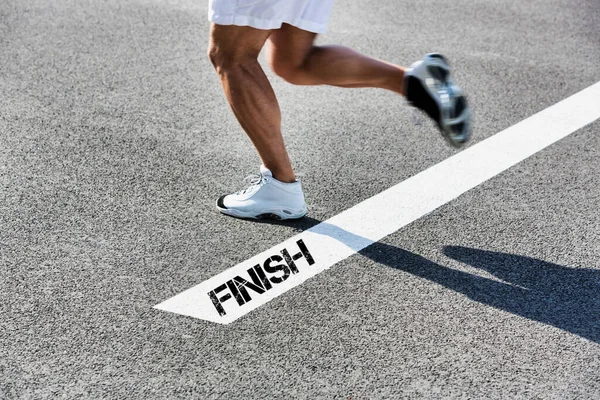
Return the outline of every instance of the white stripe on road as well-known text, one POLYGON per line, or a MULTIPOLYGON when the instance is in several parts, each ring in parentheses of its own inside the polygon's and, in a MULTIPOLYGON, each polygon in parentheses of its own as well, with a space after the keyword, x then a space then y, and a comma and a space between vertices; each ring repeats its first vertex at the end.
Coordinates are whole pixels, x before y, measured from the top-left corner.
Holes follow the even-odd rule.
POLYGON ((219 323, 227 324, 244 315, 362 249, 407 225, 557 141, 600 118, 600 81, 578 93, 465 150, 323 222, 155 306, 158 309, 219 323))

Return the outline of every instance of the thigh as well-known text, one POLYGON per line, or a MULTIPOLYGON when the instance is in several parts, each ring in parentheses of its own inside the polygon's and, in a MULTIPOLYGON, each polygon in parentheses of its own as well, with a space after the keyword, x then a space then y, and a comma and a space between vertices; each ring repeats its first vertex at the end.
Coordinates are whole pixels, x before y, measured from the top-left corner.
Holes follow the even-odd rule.
POLYGON ((273 31, 269 37, 270 47, 269 45, 268 57, 271 65, 281 64, 285 64, 297 67, 302 65, 313 47, 317 34, 312 32, 307 31, 288 24, 283 24, 281 28, 273 31))
POLYGON ((209 46, 209 55, 218 53, 221 56, 226 56, 234 58, 241 56, 249 56, 257 58, 266 41, 273 31, 253 28, 248 26, 226 25, 218 25, 214 23, 211 26, 209 46))

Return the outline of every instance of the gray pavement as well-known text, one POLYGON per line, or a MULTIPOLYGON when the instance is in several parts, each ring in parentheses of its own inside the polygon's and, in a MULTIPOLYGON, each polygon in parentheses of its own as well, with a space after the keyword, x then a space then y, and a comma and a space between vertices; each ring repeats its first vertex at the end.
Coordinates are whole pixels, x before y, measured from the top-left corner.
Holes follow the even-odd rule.
MULTIPOLYGON (((220 398, 224 399, 405 398, 600 398, 600 121, 595 122, 226 327, 153 309, 154 305, 455 154, 429 124, 413 126, 410 111, 397 95, 375 90, 292 86, 269 74, 282 106, 284 133, 296 170, 301 174, 310 212, 304 220, 290 223, 256 223, 220 216, 214 209, 214 198, 240 187, 242 177, 257 170, 258 158, 226 105, 218 81, 205 55, 207 38, 206 1, 176 0, 3 0, 0 11, 0 398, 220 398)), ((434 50, 447 54, 474 110, 475 144, 600 80, 600 4, 595 0, 471 1, 337 0, 329 31, 319 42, 345 44, 370 55, 406 65, 434 50)))

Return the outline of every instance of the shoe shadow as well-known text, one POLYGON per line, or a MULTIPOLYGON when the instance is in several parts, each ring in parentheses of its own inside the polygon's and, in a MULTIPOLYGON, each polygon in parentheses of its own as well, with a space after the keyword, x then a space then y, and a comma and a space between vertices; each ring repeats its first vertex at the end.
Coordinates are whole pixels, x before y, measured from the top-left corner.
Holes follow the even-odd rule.
POLYGON ((297 219, 284 220, 264 219, 246 220, 254 224, 266 224, 271 225, 284 226, 292 228, 296 231, 302 231, 307 230, 323 222, 321 221, 310 217, 304 216, 304 217, 297 219))
POLYGON ((600 344, 600 270, 564 266, 525 256, 459 246, 444 246, 443 253, 448 257, 489 273, 497 279, 491 279, 450 268, 431 261, 417 254, 386 244, 372 241, 349 232, 335 225, 305 217, 295 222, 277 222, 304 230, 309 229, 314 232, 332 237, 343 242, 363 256, 381 264, 421 277, 467 296, 472 300, 536 321, 553 326, 600 344))

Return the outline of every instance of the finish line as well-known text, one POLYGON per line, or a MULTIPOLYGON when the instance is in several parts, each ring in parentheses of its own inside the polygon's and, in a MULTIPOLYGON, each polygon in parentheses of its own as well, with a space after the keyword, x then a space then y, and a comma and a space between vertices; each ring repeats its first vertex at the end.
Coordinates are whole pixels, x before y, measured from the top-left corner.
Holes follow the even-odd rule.
POLYGON ((301 233, 155 306, 153 308, 223 324, 228 324, 359 251, 431 212, 552 144, 600 118, 600 82, 591 86, 465 150, 301 233))

